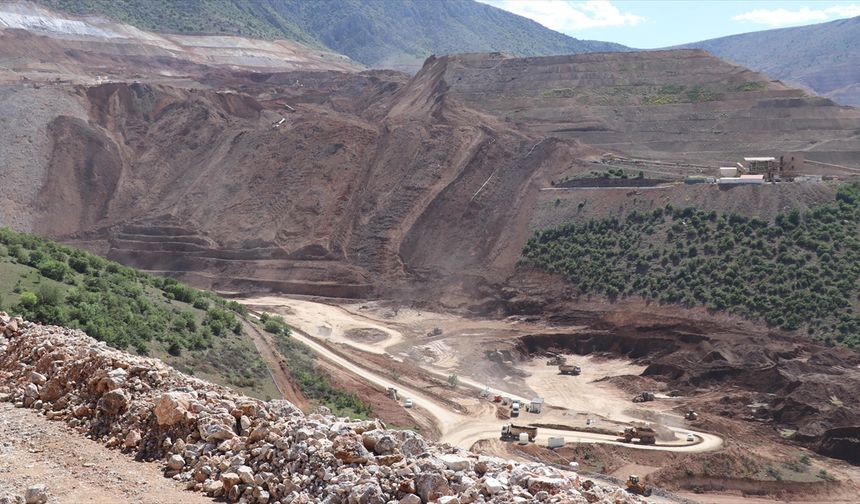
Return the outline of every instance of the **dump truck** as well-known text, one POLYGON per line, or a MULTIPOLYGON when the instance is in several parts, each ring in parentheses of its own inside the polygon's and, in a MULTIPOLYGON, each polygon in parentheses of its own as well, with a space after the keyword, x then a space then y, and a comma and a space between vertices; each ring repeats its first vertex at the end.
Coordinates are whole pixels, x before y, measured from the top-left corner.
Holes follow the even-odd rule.
POLYGON ((569 365, 559 365, 558 368, 560 373, 564 375, 572 375, 576 376, 581 374, 581 369, 579 366, 569 365))
POLYGON ((546 365, 551 366, 563 365, 566 363, 566 359, 564 356, 558 355, 553 355, 547 360, 546 365))
POLYGON ((698 415, 694 410, 690 409, 688 409, 684 416, 685 419, 689 421, 693 421, 697 420, 698 416, 698 415))
POLYGON ((650 496, 652 492, 651 489, 644 484, 637 475, 630 475, 626 483, 626 489, 628 492, 637 494, 645 496, 650 496))
POLYGON ((644 391, 639 394, 633 398, 633 403, 638 403, 652 401, 655 399, 654 392, 644 391))
POLYGON ((527 434, 530 441, 534 441, 537 435, 537 428, 535 427, 520 426, 513 424, 507 424, 502 427, 501 432, 501 439, 504 441, 518 441, 522 433, 527 434))
POLYGON ((624 439, 624 442, 630 443, 635 439, 639 439, 639 444, 654 444, 656 441, 656 432, 651 426, 632 426, 630 427, 626 427, 623 432, 619 432, 618 435, 624 439))

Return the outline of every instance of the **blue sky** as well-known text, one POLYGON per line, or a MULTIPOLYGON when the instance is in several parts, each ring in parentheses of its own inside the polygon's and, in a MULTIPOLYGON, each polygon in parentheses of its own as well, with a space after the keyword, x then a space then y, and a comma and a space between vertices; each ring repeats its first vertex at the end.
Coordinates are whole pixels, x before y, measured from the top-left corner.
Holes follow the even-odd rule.
POLYGON ((532 19, 547 27, 577 38, 610 41, 637 48, 658 48, 735 34, 784 27, 812 24, 860 15, 860 2, 774 0, 764 1, 719 0, 715 1, 664 0, 477 0, 532 19))

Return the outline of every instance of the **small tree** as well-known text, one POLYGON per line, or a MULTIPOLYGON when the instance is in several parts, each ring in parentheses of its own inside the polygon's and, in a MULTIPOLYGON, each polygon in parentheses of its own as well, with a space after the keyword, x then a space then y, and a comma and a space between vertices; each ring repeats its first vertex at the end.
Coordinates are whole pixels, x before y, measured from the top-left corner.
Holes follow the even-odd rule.
POLYGON ((457 373, 453 373, 448 376, 448 383, 452 388, 457 386, 459 379, 457 373))

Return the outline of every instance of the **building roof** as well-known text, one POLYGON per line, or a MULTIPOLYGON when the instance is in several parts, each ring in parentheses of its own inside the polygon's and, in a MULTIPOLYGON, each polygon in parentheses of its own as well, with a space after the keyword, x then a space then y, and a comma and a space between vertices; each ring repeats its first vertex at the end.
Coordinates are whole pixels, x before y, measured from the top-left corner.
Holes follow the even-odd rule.
POLYGON ((740 179, 763 179, 765 175, 761 174, 744 174, 739 176, 740 179))
POLYGON ((540 397, 536 397, 538 398, 533 398, 531 401, 531 403, 543 403, 544 401, 544 399, 540 397))
POLYGON ((760 162, 775 161, 775 157, 745 157, 744 160, 748 162, 760 162))

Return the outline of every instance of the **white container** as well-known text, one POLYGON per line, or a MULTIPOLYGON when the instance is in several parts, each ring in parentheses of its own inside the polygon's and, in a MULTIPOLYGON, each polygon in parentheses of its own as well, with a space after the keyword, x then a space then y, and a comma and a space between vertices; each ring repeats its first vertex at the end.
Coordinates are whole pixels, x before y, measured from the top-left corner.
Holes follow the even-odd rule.
POLYGON ((525 432, 521 432, 519 436, 519 444, 522 445, 526 445, 528 444, 530 440, 529 438, 529 434, 525 432))
POLYGON ((556 448, 564 446, 565 442, 564 437, 549 437, 548 440, 548 448, 556 448))

